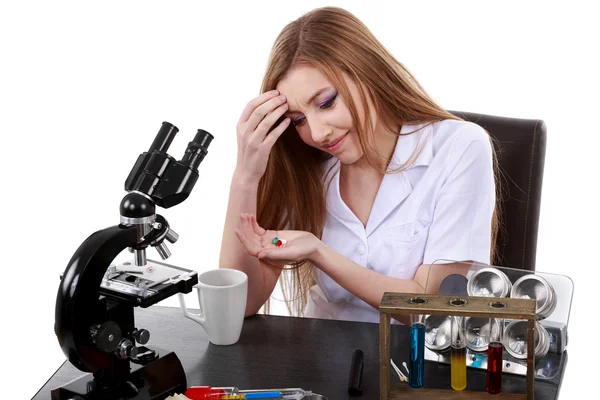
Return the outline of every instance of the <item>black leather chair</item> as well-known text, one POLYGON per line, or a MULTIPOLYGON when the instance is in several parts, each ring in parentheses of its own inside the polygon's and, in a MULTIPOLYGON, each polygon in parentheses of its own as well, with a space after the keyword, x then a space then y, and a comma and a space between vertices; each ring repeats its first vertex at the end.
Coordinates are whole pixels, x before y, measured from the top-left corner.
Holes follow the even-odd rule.
POLYGON ((537 241, 547 133, 545 124, 543 120, 510 118, 458 111, 449 111, 453 114, 463 119, 480 125, 492 136, 498 160, 499 176, 497 180, 502 192, 498 199, 500 207, 500 223, 497 241, 495 258, 491 264, 496 265, 535 271, 537 241))

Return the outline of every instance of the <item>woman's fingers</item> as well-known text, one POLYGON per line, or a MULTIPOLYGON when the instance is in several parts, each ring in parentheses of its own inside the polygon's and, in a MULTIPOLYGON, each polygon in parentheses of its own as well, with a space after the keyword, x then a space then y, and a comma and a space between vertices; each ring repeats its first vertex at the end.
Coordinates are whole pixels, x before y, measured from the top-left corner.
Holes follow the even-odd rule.
POLYGON ((256 108, 278 95, 280 93, 276 90, 271 90, 273 91, 266 92, 262 94, 248 102, 241 115, 238 122, 240 124, 246 123, 256 108))
POLYGON ((241 227, 240 232, 244 237, 244 241, 242 242, 247 249, 255 254, 262 249, 261 238, 253 231, 252 226, 250 222, 250 216, 247 214, 240 214, 241 227))
POLYGON ((244 109, 236 126, 236 130, 238 145, 238 166, 249 178, 258 180, 264 175, 270 152, 275 140, 280 137, 289 122, 279 123, 285 118, 284 114, 288 108, 285 96, 279 96, 279 91, 275 90, 263 94, 250 101, 244 109), (263 145, 266 136, 270 137, 268 143, 263 145), (276 131, 271 135, 270 130, 276 131))
POLYGON ((267 114, 258 125, 255 130, 255 135, 257 140, 263 141, 266 136, 270 135, 272 130, 273 130, 278 126, 285 120, 285 113, 289 107, 287 103, 281 103, 278 107, 267 114))
POLYGON ((250 216, 250 221, 254 232, 259 235, 261 236, 265 234, 266 232, 266 230, 260 227, 257 222, 256 217, 257 216, 251 215, 250 216))
POLYGON ((251 243, 249 243, 248 239, 240 229, 235 229, 234 232, 242 244, 243 246, 250 255, 255 255, 258 253, 253 251, 253 247, 251 243))
POLYGON ((245 236, 250 237, 251 237, 253 232, 249 223, 248 222, 248 218, 247 214, 241 213, 240 218, 241 229, 245 236))
POLYGON ((250 116, 246 124, 246 131, 256 131, 260 123, 271 113, 279 107, 281 109, 277 111, 281 114, 275 116, 275 115, 271 118, 272 122, 261 134, 261 142, 271 125, 275 123, 277 119, 281 115, 287 110, 287 105, 286 100, 284 96, 279 96, 269 100, 255 109, 250 116))
POLYGON ((291 122, 290 118, 285 118, 269 133, 263 141, 264 146, 270 151, 273 146, 277 140, 289 126, 291 122))

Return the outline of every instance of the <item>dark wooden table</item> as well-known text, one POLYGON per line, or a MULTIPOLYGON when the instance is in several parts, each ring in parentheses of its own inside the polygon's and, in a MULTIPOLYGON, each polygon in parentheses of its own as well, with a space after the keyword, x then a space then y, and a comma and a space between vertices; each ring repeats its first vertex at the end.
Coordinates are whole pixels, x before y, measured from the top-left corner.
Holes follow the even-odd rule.
MULTIPOLYGON (((354 351, 360 348, 364 353, 364 368, 362 382, 363 394, 358 399, 379 400, 379 324, 259 315, 246 319, 239 342, 231 346, 216 346, 209 343, 206 335, 200 326, 184 317, 178 308, 154 306, 147 309, 135 309, 136 327, 150 330, 151 338, 148 345, 174 351, 180 359, 186 372, 188 385, 235 386, 241 389, 260 389, 290 387, 300 387, 327 396, 329 400, 352 399, 347 393, 351 362, 354 351)), ((48 400, 52 390, 84 374, 66 361, 33 398, 48 400)), ((425 386, 451 389, 449 365, 426 361, 425 375, 425 386)), ((407 360, 408 350, 408 327, 392 325, 391 338, 391 356, 398 365, 407 360)), ((552 380, 536 380, 535 393, 536 400, 557 399, 565 366, 562 364, 560 373, 552 380)), ((487 398, 485 391, 486 371, 468 368, 467 390, 482 391, 482 398, 487 398)), ((503 374, 503 392, 525 393, 525 376, 503 374)), ((395 374, 390 378, 393 385, 403 385, 395 374)))

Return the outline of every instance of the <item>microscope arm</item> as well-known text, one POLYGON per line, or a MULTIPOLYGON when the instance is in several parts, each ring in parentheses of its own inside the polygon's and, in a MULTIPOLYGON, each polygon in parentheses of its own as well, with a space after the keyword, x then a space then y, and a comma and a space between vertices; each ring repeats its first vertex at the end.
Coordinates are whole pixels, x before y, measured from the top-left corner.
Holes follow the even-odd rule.
POLYGON ((62 277, 57 297, 55 313, 55 331, 63 352, 72 364, 82 371, 93 372, 110 365, 112 354, 101 349, 93 342, 90 330, 94 325, 105 323, 105 304, 100 299, 99 288, 106 271, 111 263, 118 254, 125 249, 136 245, 137 241, 136 227, 120 224, 95 232, 84 241, 73 255, 62 277))

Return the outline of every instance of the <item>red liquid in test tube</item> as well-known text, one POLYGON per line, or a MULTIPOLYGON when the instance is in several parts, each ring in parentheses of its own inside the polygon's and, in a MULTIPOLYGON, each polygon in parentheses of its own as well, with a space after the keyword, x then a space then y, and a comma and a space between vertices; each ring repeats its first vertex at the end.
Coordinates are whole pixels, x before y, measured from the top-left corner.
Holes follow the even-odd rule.
POLYGON ((487 364, 487 368, 486 391, 491 394, 498 394, 501 392, 502 382, 503 349, 502 342, 491 342, 488 346, 487 358, 488 356, 487 364))

